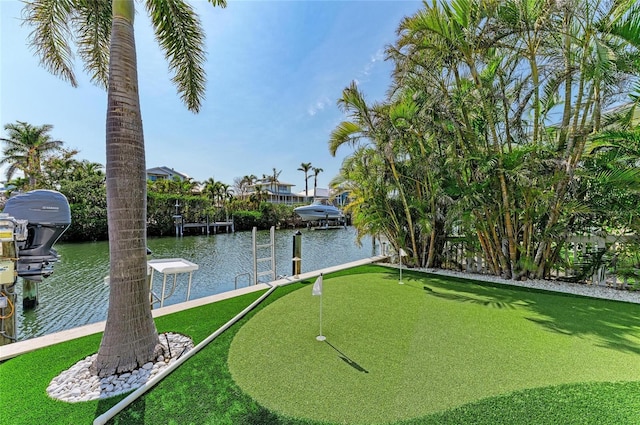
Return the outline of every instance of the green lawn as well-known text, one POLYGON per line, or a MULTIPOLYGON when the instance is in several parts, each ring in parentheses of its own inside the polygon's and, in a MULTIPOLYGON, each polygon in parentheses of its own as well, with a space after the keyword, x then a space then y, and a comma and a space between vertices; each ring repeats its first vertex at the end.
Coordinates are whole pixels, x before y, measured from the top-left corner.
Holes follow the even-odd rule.
POLYGON ((326 281, 323 302, 323 333, 327 338, 325 343, 317 342, 319 298, 311 296, 310 288, 295 292, 266 307, 240 330, 231 345, 228 364, 236 383, 263 406, 286 416, 353 424, 385 423, 422 417, 483 399, 530 389, 577 383, 640 380, 640 327, 636 319, 638 306, 506 287, 472 284, 466 281, 420 275, 408 275, 399 286, 397 276, 384 272, 339 277, 326 281))
MULTIPOLYGON (((374 423, 391 423, 399 425, 440 424, 640 424, 640 328, 637 324, 638 305, 548 293, 408 272, 403 273, 404 285, 397 285, 397 271, 375 266, 365 266, 325 277, 323 332, 328 342, 317 342, 319 297, 311 297, 311 282, 280 288, 238 325, 232 327, 114 419, 117 424, 218 424, 304 425, 374 423)), ((0 424, 87 424, 125 396, 94 402, 69 404, 49 399, 44 390, 53 377, 99 347, 100 334, 35 351, 0 364, 0 424)), ((159 331, 179 331, 191 336, 197 344, 260 295, 252 294, 156 319, 159 331)))

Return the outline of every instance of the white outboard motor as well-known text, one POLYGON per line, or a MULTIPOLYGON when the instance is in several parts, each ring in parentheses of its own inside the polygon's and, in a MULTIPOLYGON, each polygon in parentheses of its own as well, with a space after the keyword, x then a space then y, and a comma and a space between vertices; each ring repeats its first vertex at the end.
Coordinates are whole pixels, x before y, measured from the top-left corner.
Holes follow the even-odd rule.
POLYGON ((8 214, 16 219, 27 221, 27 235, 25 240, 17 242, 18 251, 17 272, 20 277, 36 281, 40 281, 53 273, 53 264, 58 258, 57 252, 51 247, 71 224, 70 208, 66 197, 57 191, 49 190, 35 190, 12 196, 7 201, 3 212, 8 214))

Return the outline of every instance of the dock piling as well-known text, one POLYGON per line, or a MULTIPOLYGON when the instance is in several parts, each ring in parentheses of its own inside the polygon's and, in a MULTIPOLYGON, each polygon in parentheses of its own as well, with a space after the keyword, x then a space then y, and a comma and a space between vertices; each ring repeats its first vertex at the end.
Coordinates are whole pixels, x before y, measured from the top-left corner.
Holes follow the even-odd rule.
POLYGON ((38 295, 39 290, 38 286, 38 282, 30 279, 23 278, 23 286, 22 299, 23 309, 33 309, 39 304, 38 295))
POLYGON ((3 241, 0 244, 0 255, 2 259, 0 266, 3 270, 0 273, 0 346, 6 345, 16 341, 17 333, 16 310, 16 304, 17 296, 15 290, 17 278, 15 267, 16 247, 13 241, 3 241))
POLYGON ((301 244, 302 240, 301 239, 302 233, 298 230, 293 236, 293 247, 292 270, 292 276, 298 276, 301 272, 301 263, 302 259, 301 252, 301 244))

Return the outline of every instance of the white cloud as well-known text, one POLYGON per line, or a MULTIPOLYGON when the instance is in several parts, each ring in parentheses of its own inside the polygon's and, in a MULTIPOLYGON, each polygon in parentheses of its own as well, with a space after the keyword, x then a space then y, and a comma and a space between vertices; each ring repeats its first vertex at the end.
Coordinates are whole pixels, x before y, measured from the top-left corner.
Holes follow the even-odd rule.
POLYGON ((331 100, 327 97, 325 96, 315 101, 315 103, 309 106, 307 110, 307 111, 310 116, 314 116, 319 112, 323 110, 329 105, 330 101, 331 100))
POLYGON ((369 62, 365 65, 363 70, 362 73, 366 76, 368 76, 373 68, 377 62, 380 62, 384 60, 384 50, 382 49, 378 49, 372 57, 371 55, 369 62))

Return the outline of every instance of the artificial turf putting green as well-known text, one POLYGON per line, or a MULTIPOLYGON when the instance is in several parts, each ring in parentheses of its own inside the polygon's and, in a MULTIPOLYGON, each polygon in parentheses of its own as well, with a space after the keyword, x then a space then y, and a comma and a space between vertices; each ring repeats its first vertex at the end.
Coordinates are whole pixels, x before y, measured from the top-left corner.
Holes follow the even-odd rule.
POLYGON ((317 342, 320 297, 311 297, 311 285, 279 299, 259 312, 239 330, 230 347, 228 363, 233 379, 249 395, 268 409, 288 417, 352 424, 386 423, 421 417, 491 397, 528 389, 575 383, 640 380, 640 328, 637 324, 637 306, 608 301, 431 276, 412 274, 404 278, 405 285, 398 285, 397 276, 387 273, 370 273, 325 279, 323 301, 323 333, 328 340, 317 342))

